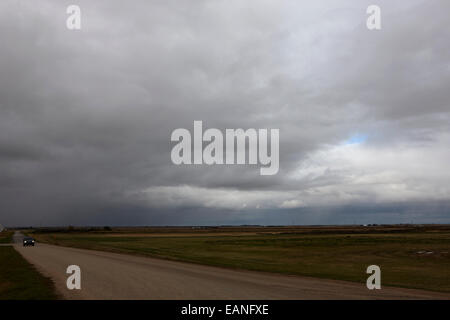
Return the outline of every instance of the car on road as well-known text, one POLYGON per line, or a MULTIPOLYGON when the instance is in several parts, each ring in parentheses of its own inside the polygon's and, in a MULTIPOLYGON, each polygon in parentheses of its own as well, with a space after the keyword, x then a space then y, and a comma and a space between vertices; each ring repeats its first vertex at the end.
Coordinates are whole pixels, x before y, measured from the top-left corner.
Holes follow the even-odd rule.
POLYGON ((23 240, 23 244, 24 248, 26 246, 34 246, 35 244, 35 240, 33 238, 29 237, 24 237, 23 240))

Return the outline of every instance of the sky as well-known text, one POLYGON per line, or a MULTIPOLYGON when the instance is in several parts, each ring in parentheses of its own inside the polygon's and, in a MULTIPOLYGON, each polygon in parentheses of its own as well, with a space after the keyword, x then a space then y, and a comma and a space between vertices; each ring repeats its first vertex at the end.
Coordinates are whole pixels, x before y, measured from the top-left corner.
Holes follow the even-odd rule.
POLYGON ((379 223, 450 223, 450 37, 450 2, 446 0, 371 1, 204 0, 188 1, 162 0, 124 2, 116 0, 34 1, 2 0, 0 7, 0 224, 10 226, 108 225, 354 224, 379 223), (174 165, 171 160, 171 133, 178 128, 193 130, 194 120, 201 120, 206 128, 280 129, 280 170, 275 176, 261 176, 256 165, 174 165), (81 30, 68 30, 66 7, 76 3, 81 9, 81 30), (381 30, 368 30, 366 8, 374 3, 381 8, 381 30))

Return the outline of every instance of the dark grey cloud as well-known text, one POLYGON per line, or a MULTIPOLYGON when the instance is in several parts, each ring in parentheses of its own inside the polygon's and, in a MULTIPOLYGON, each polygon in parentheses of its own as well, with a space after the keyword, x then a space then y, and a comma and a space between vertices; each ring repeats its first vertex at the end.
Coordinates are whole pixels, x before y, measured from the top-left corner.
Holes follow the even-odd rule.
MULTIPOLYGON (((76 1, 82 10, 82 31, 68 31, 65 26, 67 2, 42 0, 39 4, 9 0, 0 3, 0 38, 3 44, 0 56, 0 219, 3 224, 175 224, 242 223, 288 223, 290 212, 297 211, 298 222, 336 223, 339 209, 354 205, 353 214, 368 218, 367 207, 380 208, 377 220, 400 221, 399 214, 449 199, 448 172, 450 132, 449 91, 450 78, 449 3, 443 0, 405 2, 377 1, 382 9, 382 31, 367 31, 365 10, 371 1, 324 1, 306 4, 295 1, 197 1, 183 4, 178 1, 134 1, 132 5, 110 0, 76 1), (209 128, 280 128, 280 173, 275 176, 260 176, 257 166, 174 166, 170 160, 170 133, 177 128, 192 129, 193 120, 201 120, 209 128), (362 137, 358 143, 352 142, 355 136, 362 137), (300 213, 311 212, 310 219, 300 213), (388 211, 386 207, 402 209, 388 211)), ((446 207, 437 207, 435 216, 419 209, 422 221, 448 222, 446 207)))

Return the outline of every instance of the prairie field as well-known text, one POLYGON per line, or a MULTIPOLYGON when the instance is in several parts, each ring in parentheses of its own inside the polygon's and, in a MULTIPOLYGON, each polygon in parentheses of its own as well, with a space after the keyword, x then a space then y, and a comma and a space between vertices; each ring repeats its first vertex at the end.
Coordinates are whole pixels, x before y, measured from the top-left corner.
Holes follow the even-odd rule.
POLYGON ((11 231, 2 231, 4 232, 0 232, 0 244, 4 244, 12 242, 12 238, 13 232, 11 231))
POLYGON ((43 276, 30 264, 11 246, 0 247, 0 300, 39 300, 58 299, 57 293, 55 291, 54 286, 50 279, 43 276))
POLYGON ((367 278, 366 269, 369 265, 378 265, 381 269, 382 285, 450 292, 450 226, 442 225, 427 225, 423 226, 405 225, 403 226, 351 226, 305 227, 288 226, 284 227, 210 227, 194 228, 190 227, 106 228, 53 228, 32 230, 28 232, 39 241, 58 245, 139 255, 230 268, 360 282, 365 282, 367 278))

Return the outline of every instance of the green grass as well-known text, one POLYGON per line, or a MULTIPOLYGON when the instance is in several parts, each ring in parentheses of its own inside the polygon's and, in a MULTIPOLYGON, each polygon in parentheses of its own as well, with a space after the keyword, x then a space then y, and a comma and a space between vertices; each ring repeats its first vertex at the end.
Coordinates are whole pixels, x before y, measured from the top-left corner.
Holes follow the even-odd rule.
POLYGON ((57 299, 57 297, 52 282, 38 273, 12 246, 7 246, 5 247, 0 247, 0 300, 38 300, 57 299))
POLYGON ((365 282, 368 276, 365 272, 368 266, 373 264, 381 266, 383 285, 387 285, 450 292, 450 232, 446 230, 436 232, 432 230, 428 232, 418 232, 392 233, 387 232, 360 234, 345 233, 309 234, 300 233, 272 234, 268 233, 241 235, 236 236, 216 234, 210 235, 163 235, 159 234, 135 235, 129 233, 121 235, 114 234, 66 233, 35 234, 38 240, 60 245, 141 255, 224 267, 352 281, 365 282), (423 251, 432 253, 417 253, 423 251))
POLYGON ((0 243, 2 244, 6 243, 10 243, 12 242, 12 238, 13 232, 11 231, 2 231, 4 232, 0 232, 0 243))

